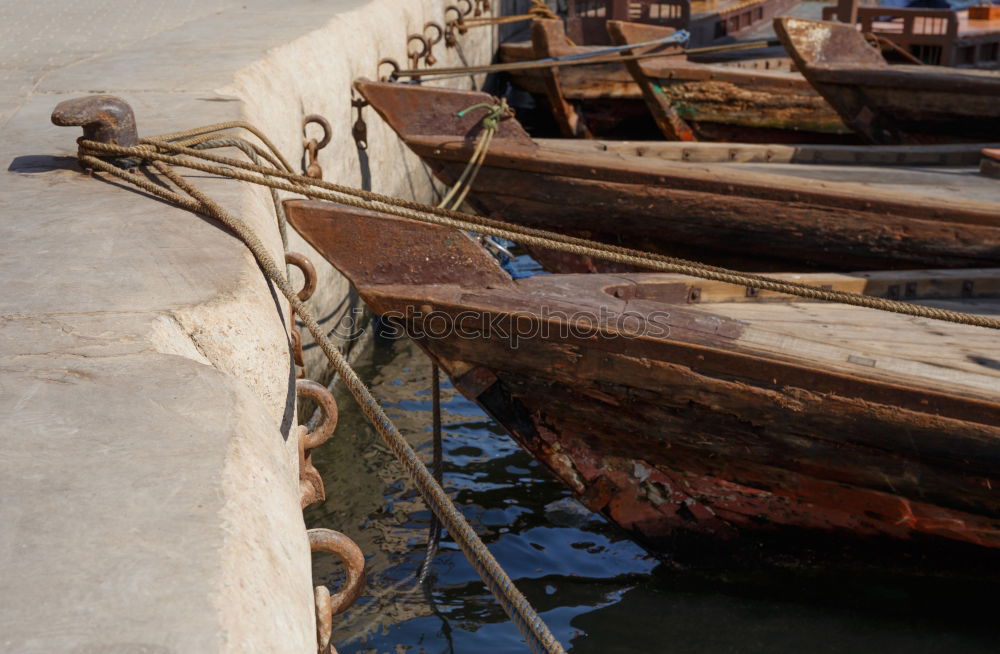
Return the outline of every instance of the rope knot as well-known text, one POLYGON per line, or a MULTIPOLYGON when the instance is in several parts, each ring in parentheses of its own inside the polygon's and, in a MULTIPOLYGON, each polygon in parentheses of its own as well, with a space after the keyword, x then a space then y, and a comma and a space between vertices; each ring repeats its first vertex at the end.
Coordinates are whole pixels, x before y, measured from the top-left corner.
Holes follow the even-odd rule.
POLYGON ((489 112, 480 119, 484 129, 490 131, 495 131, 498 127, 501 120, 513 117, 513 111, 507 103, 506 98, 500 98, 498 102, 493 104, 489 103, 478 103, 459 111, 456 115, 460 118, 464 117, 467 113, 477 109, 487 109, 489 112))

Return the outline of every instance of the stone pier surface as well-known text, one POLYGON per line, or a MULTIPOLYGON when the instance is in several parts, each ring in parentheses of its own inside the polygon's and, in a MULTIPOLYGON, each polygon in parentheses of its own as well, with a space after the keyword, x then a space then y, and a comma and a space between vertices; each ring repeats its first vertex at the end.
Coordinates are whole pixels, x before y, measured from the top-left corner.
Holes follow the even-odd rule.
MULTIPOLYGON (((380 57, 405 61, 406 36, 430 21, 442 22, 446 2, 431 0, 180 0, 173 2, 132 0, 19 2, 0 1, 0 447, 0 651, 129 654, 316 651, 310 556, 298 499, 297 444, 288 436, 295 423, 294 370, 289 354, 287 305, 269 285, 243 245, 215 224, 101 177, 89 178, 77 168, 74 157, 79 128, 56 128, 48 118, 58 101, 94 93, 118 94, 133 106, 141 136, 232 120, 246 120, 261 127, 296 166, 302 155, 301 117, 319 112, 333 123, 333 140, 320 156, 325 178, 420 200, 433 197, 430 176, 369 109, 364 109, 370 147, 361 153, 352 139, 351 79, 376 76, 380 57)), ((257 230, 278 258, 282 247, 267 190, 228 180, 189 176, 257 230)), ((330 326, 351 306, 345 282, 295 235, 290 248, 307 254, 320 270, 320 289, 313 301, 314 311, 330 326)), ((495 45, 494 35, 484 32, 461 41, 467 62, 484 63, 495 45)), ((434 51, 441 65, 457 65, 460 58, 441 44, 434 51)), ((313 354, 309 372, 323 372, 313 354)))

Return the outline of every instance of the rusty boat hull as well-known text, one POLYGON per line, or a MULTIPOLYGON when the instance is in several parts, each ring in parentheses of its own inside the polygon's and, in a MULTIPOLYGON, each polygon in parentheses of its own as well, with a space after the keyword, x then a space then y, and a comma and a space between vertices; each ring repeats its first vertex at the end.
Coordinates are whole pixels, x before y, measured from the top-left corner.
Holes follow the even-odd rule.
POLYGON ((838 113, 846 124, 869 142, 883 144, 997 140, 1000 136, 1000 71, 958 69, 939 66, 889 65, 853 26, 840 23, 784 17, 775 20, 775 30, 804 76, 838 113))
MULTIPOLYGON (((502 121, 468 199, 482 215, 629 247, 746 270, 839 270, 990 267, 1000 260, 1000 185, 979 173, 979 147, 762 146, 704 143, 620 143, 565 139, 532 140, 514 118, 502 121)), ((441 181, 452 185, 464 172, 481 131, 478 115, 456 116, 457 112, 476 103, 496 101, 484 94, 358 80, 356 87, 411 149, 425 161, 441 181)), ((541 264, 556 272, 616 271, 623 268, 577 257, 535 252, 541 264)))
MULTIPOLYGON (((843 566, 939 573, 938 563, 979 566, 1000 547, 1000 479, 1000 364, 1000 347, 989 330, 807 301, 674 275, 545 275, 513 281, 471 237, 449 229, 328 203, 288 201, 289 222, 350 281, 373 310, 414 340, 445 370, 461 393, 481 406, 588 507, 603 514, 646 547, 679 563, 698 566, 843 566)), ((1000 311, 1000 270, 789 275, 800 282, 889 297, 900 284, 918 301, 983 312, 1000 311)))

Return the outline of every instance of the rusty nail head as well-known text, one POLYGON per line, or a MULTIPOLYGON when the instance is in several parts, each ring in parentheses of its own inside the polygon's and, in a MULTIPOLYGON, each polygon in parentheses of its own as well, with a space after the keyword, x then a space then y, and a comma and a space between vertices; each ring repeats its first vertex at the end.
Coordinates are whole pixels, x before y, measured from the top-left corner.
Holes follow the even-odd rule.
POLYGON ((918 292, 918 285, 916 281, 906 282, 904 293, 905 293, 905 297, 910 298, 916 297, 918 292))
POLYGON ((696 303, 700 301, 701 297, 701 287, 691 287, 688 292, 687 301, 689 303, 696 303))
POLYGON ((746 289, 746 297, 751 298, 755 298, 759 296, 760 289, 756 287, 748 286, 746 289))
POLYGON ((974 280, 964 280, 962 284, 962 297, 972 297, 974 294, 974 280))
POLYGON ((887 294, 890 299, 897 300, 901 297, 901 288, 899 284, 895 284, 889 286, 887 290, 887 294))

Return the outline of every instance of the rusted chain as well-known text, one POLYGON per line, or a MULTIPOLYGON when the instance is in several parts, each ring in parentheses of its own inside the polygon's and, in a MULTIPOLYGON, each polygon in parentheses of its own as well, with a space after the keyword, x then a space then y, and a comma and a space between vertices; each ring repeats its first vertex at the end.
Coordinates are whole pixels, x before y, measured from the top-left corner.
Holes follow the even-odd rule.
POLYGON ((152 139, 141 139, 141 145, 130 148, 84 140, 80 141, 82 151, 81 160, 94 161, 94 152, 109 155, 130 155, 299 193, 305 196, 383 212, 423 222, 500 237, 527 245, 553 249, 662 272, 676 273, 817 300, 839 303, 913 316, 996 329, 1000 329, 1000 319, 830 289, 707 265, 696 262, 588 240, 410 201, 320 180, 315 180, 273 169, 265 169, 245 162, 152 139), (165 148, 183 154, 190 154, 222 165, 209 165, 193 159, 158 152, 158 148, 165 148), (302 186, 314 187, 303 193, 302 186), (276 181, 276 177, 289 181, 276 181))

